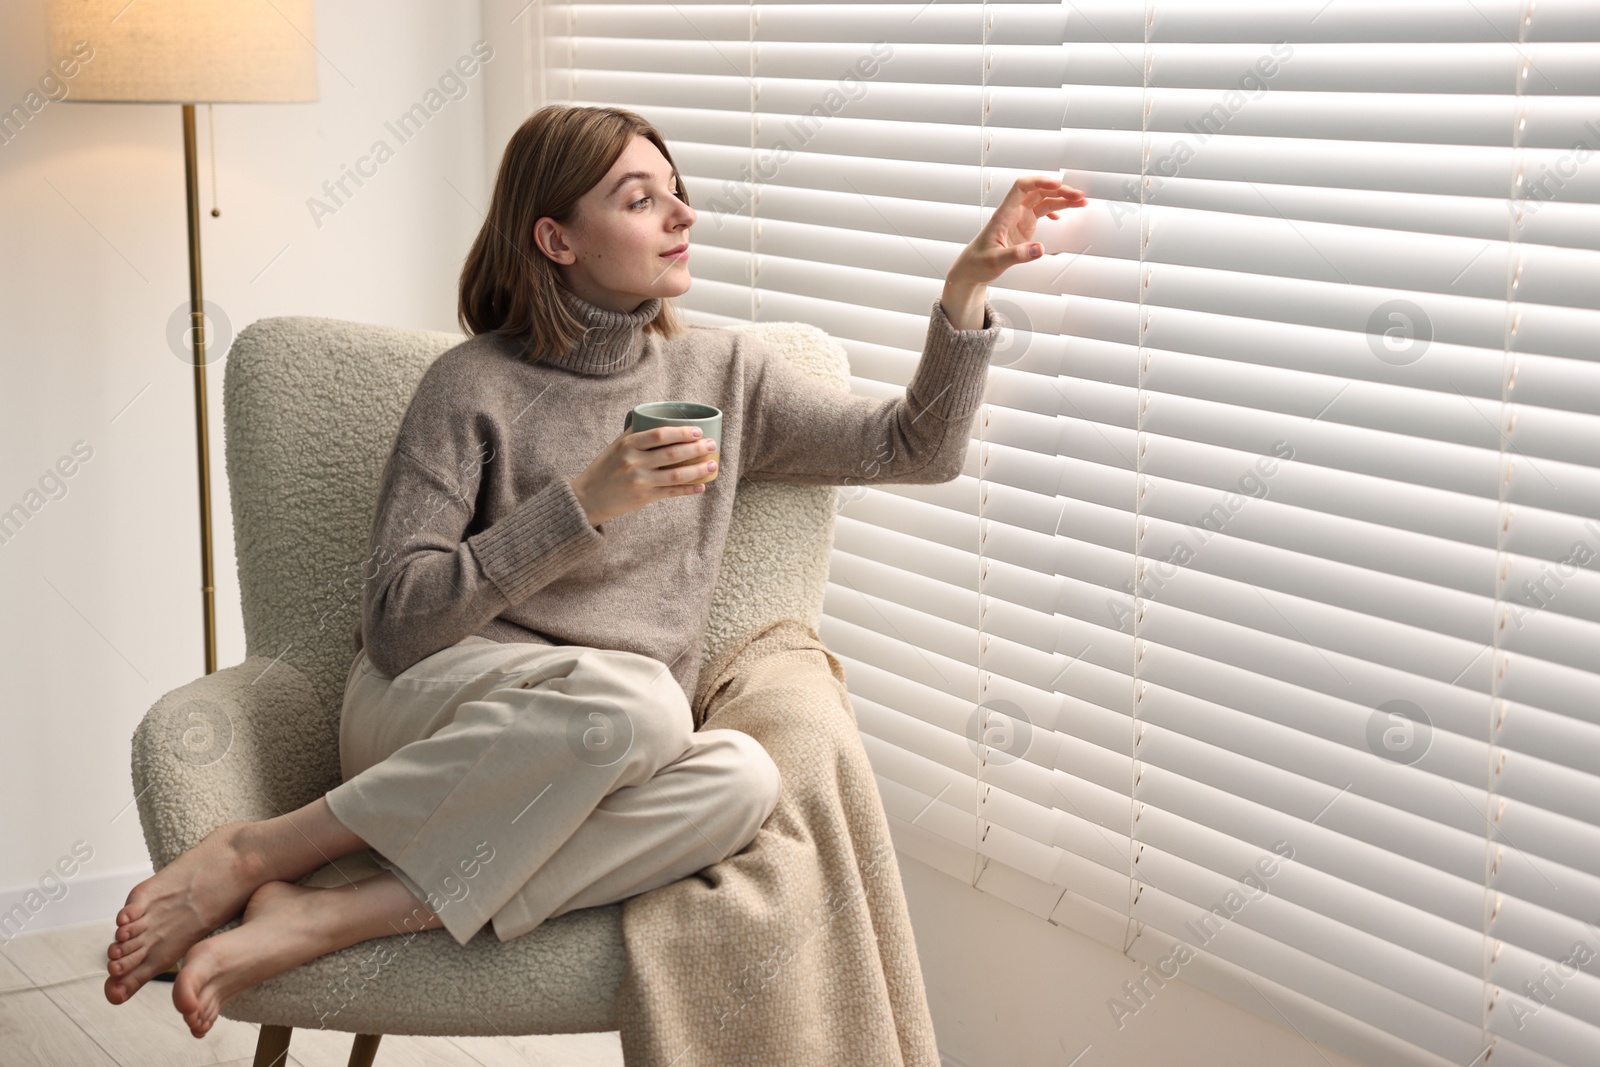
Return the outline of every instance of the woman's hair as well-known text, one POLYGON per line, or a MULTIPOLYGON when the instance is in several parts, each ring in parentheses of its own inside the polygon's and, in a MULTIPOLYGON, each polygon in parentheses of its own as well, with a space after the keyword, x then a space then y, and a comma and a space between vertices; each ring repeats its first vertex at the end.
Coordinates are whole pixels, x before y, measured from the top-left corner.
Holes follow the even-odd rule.
MULTIPOLYGON (((514 132, 505 149, 485 221, 466 257, 459 280, 458 320, 466 334, 499 333, 519 343, 522 358, 532 363, 548 352, 565 352, 582 337, 586 327, 563 304, 555 288, 563 285, 557 265, 540 250, 534 238, 535 223, 544 216, 569 225, 574 221, 579 199, 603 179, 636 135, 646 136, 666 158, 685 204, 689 194, 661 134, 637 113, 621 108, 551 104, 536 111, 514 132)), ((671 339, 684 329, 672 300, 663 298, 659 314, 644 329, 671 339)))

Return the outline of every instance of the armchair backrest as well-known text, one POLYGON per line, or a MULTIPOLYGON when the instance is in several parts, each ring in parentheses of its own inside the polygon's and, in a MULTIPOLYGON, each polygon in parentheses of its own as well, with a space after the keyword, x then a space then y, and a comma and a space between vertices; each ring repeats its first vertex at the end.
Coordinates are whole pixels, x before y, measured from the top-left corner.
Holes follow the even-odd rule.
MULTIPOLYGON (((383 465, 418 381, 434 359, 463 339, 459 334, 397 328, 315 317, 274 317, 257 321, 239 333, 229 351, 224 382, 226 464, 248 655, 292 664, 310 681, 335 725, 354 648, 350 638, 359 620, 367 546, 383 465)), ((733 637, 775 618, 794 617, 818 626, 832 545, 836 487, 741 481, 708 626, 702 667, 733 637)), ((848 389, 848 355, 822 330, 800 322, 732 326, 756 334, 827 388, 848 389)))

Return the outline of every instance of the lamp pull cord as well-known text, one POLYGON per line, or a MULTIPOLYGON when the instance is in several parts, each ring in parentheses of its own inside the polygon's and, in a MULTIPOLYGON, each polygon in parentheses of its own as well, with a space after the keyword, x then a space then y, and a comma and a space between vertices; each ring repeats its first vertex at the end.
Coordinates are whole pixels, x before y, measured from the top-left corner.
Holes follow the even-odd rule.
POLYGON ((215 152, 214 110, 213 104, 207 103, 208 121, 208 141, 211 169, 213 206, 210 213, 214 217, 220 217, 220 211, 216 205, 217 196, 215 152))

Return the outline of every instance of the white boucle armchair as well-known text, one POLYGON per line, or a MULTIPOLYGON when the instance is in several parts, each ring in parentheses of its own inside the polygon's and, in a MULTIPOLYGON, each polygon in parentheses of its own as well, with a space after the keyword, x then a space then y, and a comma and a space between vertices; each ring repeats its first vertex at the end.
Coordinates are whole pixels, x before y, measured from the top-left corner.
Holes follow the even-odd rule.
MULTIPOLYGON (((244 660, 165 694, 147 713, 132 738, 132 783, 152 864, 159 870, 223 821, 265 819, 310 802, 340 782, 338 721, 360 608, 363 565, 382 468, 414 389, 429 364, 462 336, 308 317, 262 319, 240 332, 228 355, 224 384, 226 456, 247 654, 244 660)), ((362 942, 263 983, 224 1005, 224 1017, 261 1024, 256 1064, 282 1063, 293 1028, 325 1028, 358 1034, 350 1063, 371 1064, 381 1034, 468 1035, 581 1033, 615 1030, 614 997, 626 967, 620 903, 568 912, 504 944, 487 927, 463 947, 442 930, 362 942)), ((741 481, 710 618, 702 668, 735 636, 784 616, 819 625, 832 543, 837 487, 741 481)), ((733 326, 753 333, 830 388, 848 389, 848 356, 824 331, 801 322, 733 326)))

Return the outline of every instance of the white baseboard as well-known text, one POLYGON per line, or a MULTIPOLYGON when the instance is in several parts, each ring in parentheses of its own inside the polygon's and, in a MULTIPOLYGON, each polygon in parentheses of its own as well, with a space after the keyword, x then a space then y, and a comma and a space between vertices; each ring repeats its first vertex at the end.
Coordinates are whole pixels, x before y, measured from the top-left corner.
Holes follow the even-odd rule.
POLYGON ((50 891, 58 894, 63 887, 67 892, 52 901, 38 883, 0 890, 0 945, 19 935, 98 920, 112 920, 135 885, 152 874, 152 867, 146 866, 62 879, 50 891), (43 901, 36 911, 28 907, 29 894, 34 894, 34 902, 43 901))

